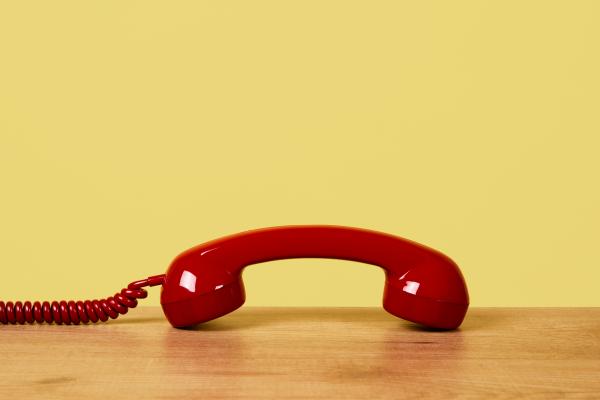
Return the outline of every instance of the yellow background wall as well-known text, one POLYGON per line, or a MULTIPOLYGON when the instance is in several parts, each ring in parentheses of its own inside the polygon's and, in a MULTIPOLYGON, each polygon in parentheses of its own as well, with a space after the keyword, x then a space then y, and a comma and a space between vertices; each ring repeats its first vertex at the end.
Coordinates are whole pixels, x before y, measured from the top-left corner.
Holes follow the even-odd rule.
MULTIPOLYGON (((468 281, 473 306, 599 306, 600 146, 600 3, 596 1, 403 1, 254 1, 3 2, 0 8, 0 298, 84 298, 110 295, 129 281, 164 272, 171 259, 187 247, 237 231, 273 225, 322 223, 359 226, 397 234, 442 250, 459 263, 468 281)), ((249 305, 379 305, 383 283, 381 270, 355 263, 327 260, 296 260, 261 264, 245 271, 249 305)), ((158 304, 158 290, 153 290, 149 304, 158 304)))

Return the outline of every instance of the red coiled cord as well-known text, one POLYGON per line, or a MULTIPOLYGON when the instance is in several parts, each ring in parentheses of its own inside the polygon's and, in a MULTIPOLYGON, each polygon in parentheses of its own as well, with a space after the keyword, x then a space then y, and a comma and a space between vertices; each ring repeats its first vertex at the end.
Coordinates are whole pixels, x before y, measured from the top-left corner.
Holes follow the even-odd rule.
POLYGON ((115 319, 121 314, 126 314, 129 308, 137 307, 137 299, 147 298, 147 291, 143 287, 160 285, 164 284, 165 274, 148 277, 149 278, 133 282, 114 296, 99 300, 71 301, 36 302, 32 303, 28 301, 6 302, 0 301, 0 324, 6 324, 43 323, 72 324, 104 322, 110 318, 115 319))

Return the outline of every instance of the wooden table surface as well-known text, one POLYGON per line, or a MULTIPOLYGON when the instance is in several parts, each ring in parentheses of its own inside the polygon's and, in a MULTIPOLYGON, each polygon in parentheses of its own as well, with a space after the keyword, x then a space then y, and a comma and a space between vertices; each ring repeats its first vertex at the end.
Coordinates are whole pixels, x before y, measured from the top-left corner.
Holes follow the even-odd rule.
POLYGON ((506 398, 523 397, 539 399, 568 398, 600 399, 600 308, 475 308, 470 310, 460 330, 449 332, 428 331, 396 318, 377 308, 243 308, 222 318, 186 331, 170 328, 159 308, 136 308, 120 319, 104 324, 81 326, 0 326, 0 398, 120 399, 263 398, 437 398, 506 398))

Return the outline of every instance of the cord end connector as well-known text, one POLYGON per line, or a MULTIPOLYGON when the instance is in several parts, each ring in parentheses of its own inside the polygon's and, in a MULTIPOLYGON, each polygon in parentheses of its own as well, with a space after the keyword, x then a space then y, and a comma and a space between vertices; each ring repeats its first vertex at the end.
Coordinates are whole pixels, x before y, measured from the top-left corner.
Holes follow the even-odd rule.
POLYGON ((129 284, 128 287, 130 289, 139 289, 145 287, 150 287, 162 285, 165 281, 166 275, 162 274, 160 275, 151 276, 145 279, 136 281, 129 284))

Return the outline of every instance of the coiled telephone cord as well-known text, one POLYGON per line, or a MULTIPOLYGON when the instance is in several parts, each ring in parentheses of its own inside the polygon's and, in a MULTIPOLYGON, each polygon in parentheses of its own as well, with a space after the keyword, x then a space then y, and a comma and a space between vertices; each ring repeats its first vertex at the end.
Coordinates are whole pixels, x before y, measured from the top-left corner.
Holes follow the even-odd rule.
POLYGON ((126 314, 129 308, 137 307, 138 299, 146 298, 148 294, 144 287, 163 285, 165 278, 164 274, 149 277, 145 279, 133 282, 116 294, 105 299, 95 300, 76 301, 70 300, 35 302, 26 301, 8 302, 0 301, 0 324, 50 323, 65 324, 95 323, 99 321, 105 322, 109 319, 116 319, 119 315, 126 314))

